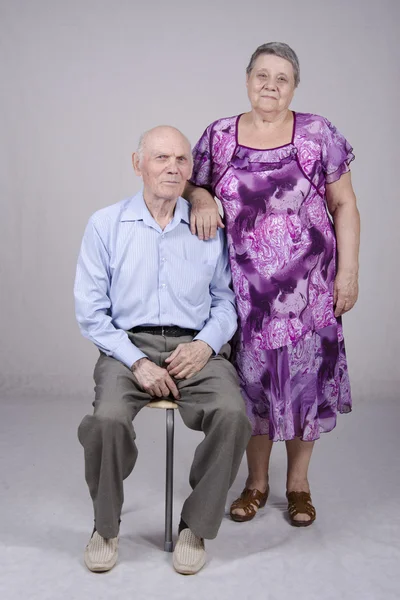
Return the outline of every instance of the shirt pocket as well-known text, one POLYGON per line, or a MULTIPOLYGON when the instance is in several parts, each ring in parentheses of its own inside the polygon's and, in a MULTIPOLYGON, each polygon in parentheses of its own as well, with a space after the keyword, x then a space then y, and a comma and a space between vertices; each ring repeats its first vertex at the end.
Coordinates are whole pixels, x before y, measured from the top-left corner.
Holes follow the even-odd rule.
POLYGON ((209 287, 213 277, 216 265, 212 262, 195 260, 181 259, 175 270, 176 280, 175 292, 179 298, 184 300, 189 304, 194 306, 205 305, 211 306, 211 297, 209 287))

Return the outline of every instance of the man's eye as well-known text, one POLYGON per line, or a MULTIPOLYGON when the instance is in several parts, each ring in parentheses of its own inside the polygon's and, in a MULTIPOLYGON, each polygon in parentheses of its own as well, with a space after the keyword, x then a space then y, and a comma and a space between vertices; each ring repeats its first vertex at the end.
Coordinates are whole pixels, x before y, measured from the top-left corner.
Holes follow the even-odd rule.
POLYGON ((260 76, 258 77, 262 78, 266 78, 266 74, 262 73, 258 75, 260 76))
POLYGON ((160 155, 156 157, 159 159, 165 159, 168 157, 165 155, 160 155))
POLYGON ((186 160, 186 157, 178 157, 178 160, 181 162, 186 162, 187 158, 186 160))

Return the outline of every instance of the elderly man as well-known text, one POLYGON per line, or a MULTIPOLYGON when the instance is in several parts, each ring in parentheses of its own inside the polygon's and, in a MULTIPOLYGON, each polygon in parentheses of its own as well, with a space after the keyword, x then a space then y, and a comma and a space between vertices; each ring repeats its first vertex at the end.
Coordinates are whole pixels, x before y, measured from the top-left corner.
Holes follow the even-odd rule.
POLYGON ((204 432, 205 436, 196 451, 190 474, 191 493, 183 505, 178 539, 173 556, 174 569, 183 574, 194 574, 205 564, 204 538, 212 539, 216 536, 223 516, 227 492, 235 477, 251 431, 238 386, 236 372, 228 360, 230 351, 228 343, 236 329, 236 315, 226 248, 222 232, 212 240, 202 241, 190 233, 188 203, 180 196, 191 173, 192 161, 189 141, 173 127, 157 127, 144 135, 133 158, 135 173, 143 178, 143 191, 132 198, 98 211, 90 219, 84 235, 78 263, 75 286, 76 314, 82 333, 100 349, 100 356, 94 370, 95 389, 94 414, 85 416, 79 427, 79 439, 84 448, 86 479, 94 505, 95 529, 85 551, 85 563, 91 571, 106 571, 113 567, 117 560, 120 517, 123 500, 123 481, 131 472, 138 457, 132 419, 153 398, 171 396, 178 404, 182 419, 189 428, 204 432))

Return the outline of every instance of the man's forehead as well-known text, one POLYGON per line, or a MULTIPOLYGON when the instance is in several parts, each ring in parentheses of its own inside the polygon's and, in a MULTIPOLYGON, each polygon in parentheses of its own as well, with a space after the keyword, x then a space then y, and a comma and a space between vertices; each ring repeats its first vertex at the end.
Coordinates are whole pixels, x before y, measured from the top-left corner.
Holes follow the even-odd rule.
POLYGON ((169 155, 190 155, 190 149, 187 144, 155 144, 148 146, 148 152, 152 154, 160 154, 158 153, 169 155))
POLYGON ((176 153, 186 153, 190 152, 190 145, 183 135, 177 132, 169 131, 163 132, 152 132, 145 141, 148 150, 152 153, 159 150, 163 150, 176 153))

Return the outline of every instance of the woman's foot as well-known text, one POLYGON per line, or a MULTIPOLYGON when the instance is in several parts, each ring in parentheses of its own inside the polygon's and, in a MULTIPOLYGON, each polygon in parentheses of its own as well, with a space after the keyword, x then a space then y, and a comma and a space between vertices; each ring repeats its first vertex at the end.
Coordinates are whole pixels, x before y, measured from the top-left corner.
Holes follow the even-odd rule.
POLYGON ((311 525, 316 520, 316 510, 312 503, 310 494, 305 492, 291 492, 287 493, 289 518, 292 525, 298 527, 306 527, 311 525))
POLYGON ((269 492, 269 487, 268 482, 260 482, 250 483, 248 480, 244 489, 240 497, 233 502, 230 509, 230 516, 234 521, 241 522, 252 520, 259 509, 265 506, 269 492))
MULTIPOLYGON (((297 437, 292 440, 286 441, 286 445, 288 462, 286 490, 288 495, 295 492, 296 494, 301 493, 310 494, 310 489, 308 481, 308 470, 314 446, 314 442, 305 441, 297 437)), ((296 496, 297 500, 294 504, 289 501, 289 514, 292 524, 312 522, 315 518, 315 510, 311 503, 311 497, 310 502, 300 501, 301 496, 296 496)), ((295 496, 290 497, 295 499, 295 496)))
POLYGON ((288 500, 288 507, 289 517, 292 525, 297 526, 305 526, 310 525, 315 520, 316 516, 315 507, 312 505, 309 484, 307 480, 302 480, 304 481, 291 482, 287 484, 287 491, 286 495, 288 500))
POLYGON ((246 486, 239 498, 235 500, 231 506, 230 513, 232 519, 239 522, 251 520, 256 514, 259 508, 262 508, 266 503, 269 491, 268 481, 269 461, 273 444, 268 435, 253 435, 250 440, 246 450, 248 466, 248 476, 246 482, 246 486))

